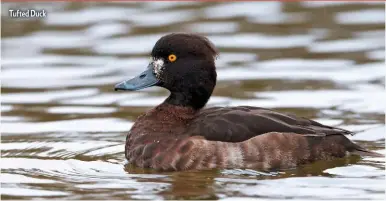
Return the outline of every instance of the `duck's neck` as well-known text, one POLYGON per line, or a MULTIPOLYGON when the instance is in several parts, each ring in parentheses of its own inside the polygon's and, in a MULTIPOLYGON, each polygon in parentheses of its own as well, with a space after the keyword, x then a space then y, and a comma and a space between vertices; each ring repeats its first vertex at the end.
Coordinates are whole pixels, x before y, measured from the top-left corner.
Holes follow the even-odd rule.
POLYGON ((213 90, 196 90, 195 89, 196 93, 178 92, 171 92, 168 98, 162 103, 148 112, 144 117, 152 120, 156 120, 160 125, 171 124, 175 124, 186 123, 193 119, 198 112, 203 108, 208 101, 210 97, 213 90))
POLYGON ((195 114, 199 111, 189 107, 178 106, 174 105, 164 102, 151 110, 147 115, 147 116, 153 118, 151 119, 155 119, 162 124, 167 124, 182 123, 180 122, 185 123, 189 121, 194 118, 195 114))
POLYGON ((212 89, 211 91, 204 90, 198 91, 200 90, 196 90, 196 92, 172 92, 169 96, 165 101, 165 103, 172 105, 183 107, 192 108, 193 110, 197 110, 197 111, 204 107, 208 101, 212 93, 212 89))

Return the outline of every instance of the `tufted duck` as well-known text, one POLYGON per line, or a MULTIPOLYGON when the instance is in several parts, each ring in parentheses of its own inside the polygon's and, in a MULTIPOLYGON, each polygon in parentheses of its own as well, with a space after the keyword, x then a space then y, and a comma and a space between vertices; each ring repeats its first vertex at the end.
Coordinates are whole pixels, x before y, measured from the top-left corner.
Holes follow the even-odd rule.
POLYGON ((125 155, 129 163, 140 167, 168 171, 175 171, 193 169, 226 168, 277 169, 289 168, 319 160, 327 160, 337 157, 344 157, 349 154, 377 156, 383 156, 377 153, 369 151, 350 141, 345 135, 352 134, 350 131, 321 124, 312 120, 263 108, 246 106, 230 107, 215 107, 207 109, 203 109, 210 97, 216 84, 216 76, 215 59, 218 53, 213 44, 205 37, 193 34, 175 33, 164 36, 157 41, 151 53, 152 60, 145 71, 136 77, 122 82, 115 86, 115 90, 125 90, 132 91, 154 86, 162 87, 170 91, 169 97, 161 104, 144 114, 139 116, 126 138, 125 155))

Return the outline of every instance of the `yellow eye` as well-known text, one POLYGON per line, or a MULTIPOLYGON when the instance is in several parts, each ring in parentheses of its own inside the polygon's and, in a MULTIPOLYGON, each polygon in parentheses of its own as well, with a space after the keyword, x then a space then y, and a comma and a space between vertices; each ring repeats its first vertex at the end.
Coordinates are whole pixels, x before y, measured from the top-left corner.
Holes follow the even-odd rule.
POLYGON ((168 56, 168 60, 171 62, 172 62, 176 61, 177 57, 175 56, 177 55, 171 54, 168 56))

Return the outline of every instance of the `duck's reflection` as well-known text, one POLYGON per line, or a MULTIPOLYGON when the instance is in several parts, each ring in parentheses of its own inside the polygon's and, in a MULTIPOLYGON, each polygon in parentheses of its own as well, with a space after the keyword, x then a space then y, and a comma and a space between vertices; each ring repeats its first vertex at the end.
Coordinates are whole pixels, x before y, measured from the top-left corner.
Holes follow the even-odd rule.
POLYGON ((221 174, 219 170, 192 171, 170 172, 162 172, 150 169, 139 168, 129 164, 126 164, 124 167, 125 171, 130 174, 146 174, 163 175, 167 177, 149 179, 147 178, 142 180, 148 182, 161 182, 159 181, 170 183, 170 188, 162 190, 158 194, 167 199, 203 199, 208 200, 219 199, 215 191, 215 178, 220 176, 221 174))
POLYGON ((149 182, 163 182, 171 184, 169 188, 161 189, 157 194, 167 199, 204 199, 206 200, 219 199, 224 196, 234 196, 238 194, 238 190, 236 189, 226 192, 224 190, 227 185, 241 184, 238 181, 250 180, 252 185, 259 185, 258 180, 265 180, 280 179, 294 177, 323 176, 332 176, 327 173, 323 172, 328 169, 345 166, 357 163, 361 160, 357 155, 344 158, 340 158, 328 161, 320 161, 293 169, 283 170, 278 170, 269 172, 265 172, 254 170, 245 170, 241 169, 229 170, 223 170, 215 169, 211 170, 197 171, 162 172, 150 169, 139 168, 127 163, 124 167, 125 171, 130 174, 145 174, 154 175, 154 179, 149 177, 137 179, 138 181, 149 182))

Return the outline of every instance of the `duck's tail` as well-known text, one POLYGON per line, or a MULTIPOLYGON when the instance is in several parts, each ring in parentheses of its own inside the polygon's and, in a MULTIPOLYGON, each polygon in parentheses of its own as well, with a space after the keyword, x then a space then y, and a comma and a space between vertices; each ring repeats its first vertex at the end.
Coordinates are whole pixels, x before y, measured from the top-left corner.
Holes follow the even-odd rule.
POLYGON ((362 157, 368 156, 371 157, 385 157, 384 155, 373 151, 371 151, 355 143, 349 139, 344 135, 340 134, 336 135, 328 135, 324 136, 320 135, 317 135, 317 139, 315 135, 307 135, 309 141, 309 143, 313 144, 312 147, 316 147, 316 148, 320 147, 325 148, 327 152, 328 150, 333 154, 331 155, 336 155, 338 156, 342 154, 341 150, 343 149, 351 155, 358 155, 362 157), (341 146, 341 149, 335 149, 333 148, 338 146, 329 146, 333 144, 341 146))
POLYGON ((385 157, 385 155, 372 151, 364 149, 364 148, 357 146, 361 149, 356 149, 352 151, 351 150, 351 154, 353 154, 358 155, 362 157, 366 156, 375 157, 385 157))
POLYGON ((379 157, 385 157, 384 155, 373 151, 368 150, 359 145, 355 143, 350 140, 349 141, 351 142, 351 146, 349 150, 351 154, 360 155, 358 156, 364 157, 362 156, 379 157))

